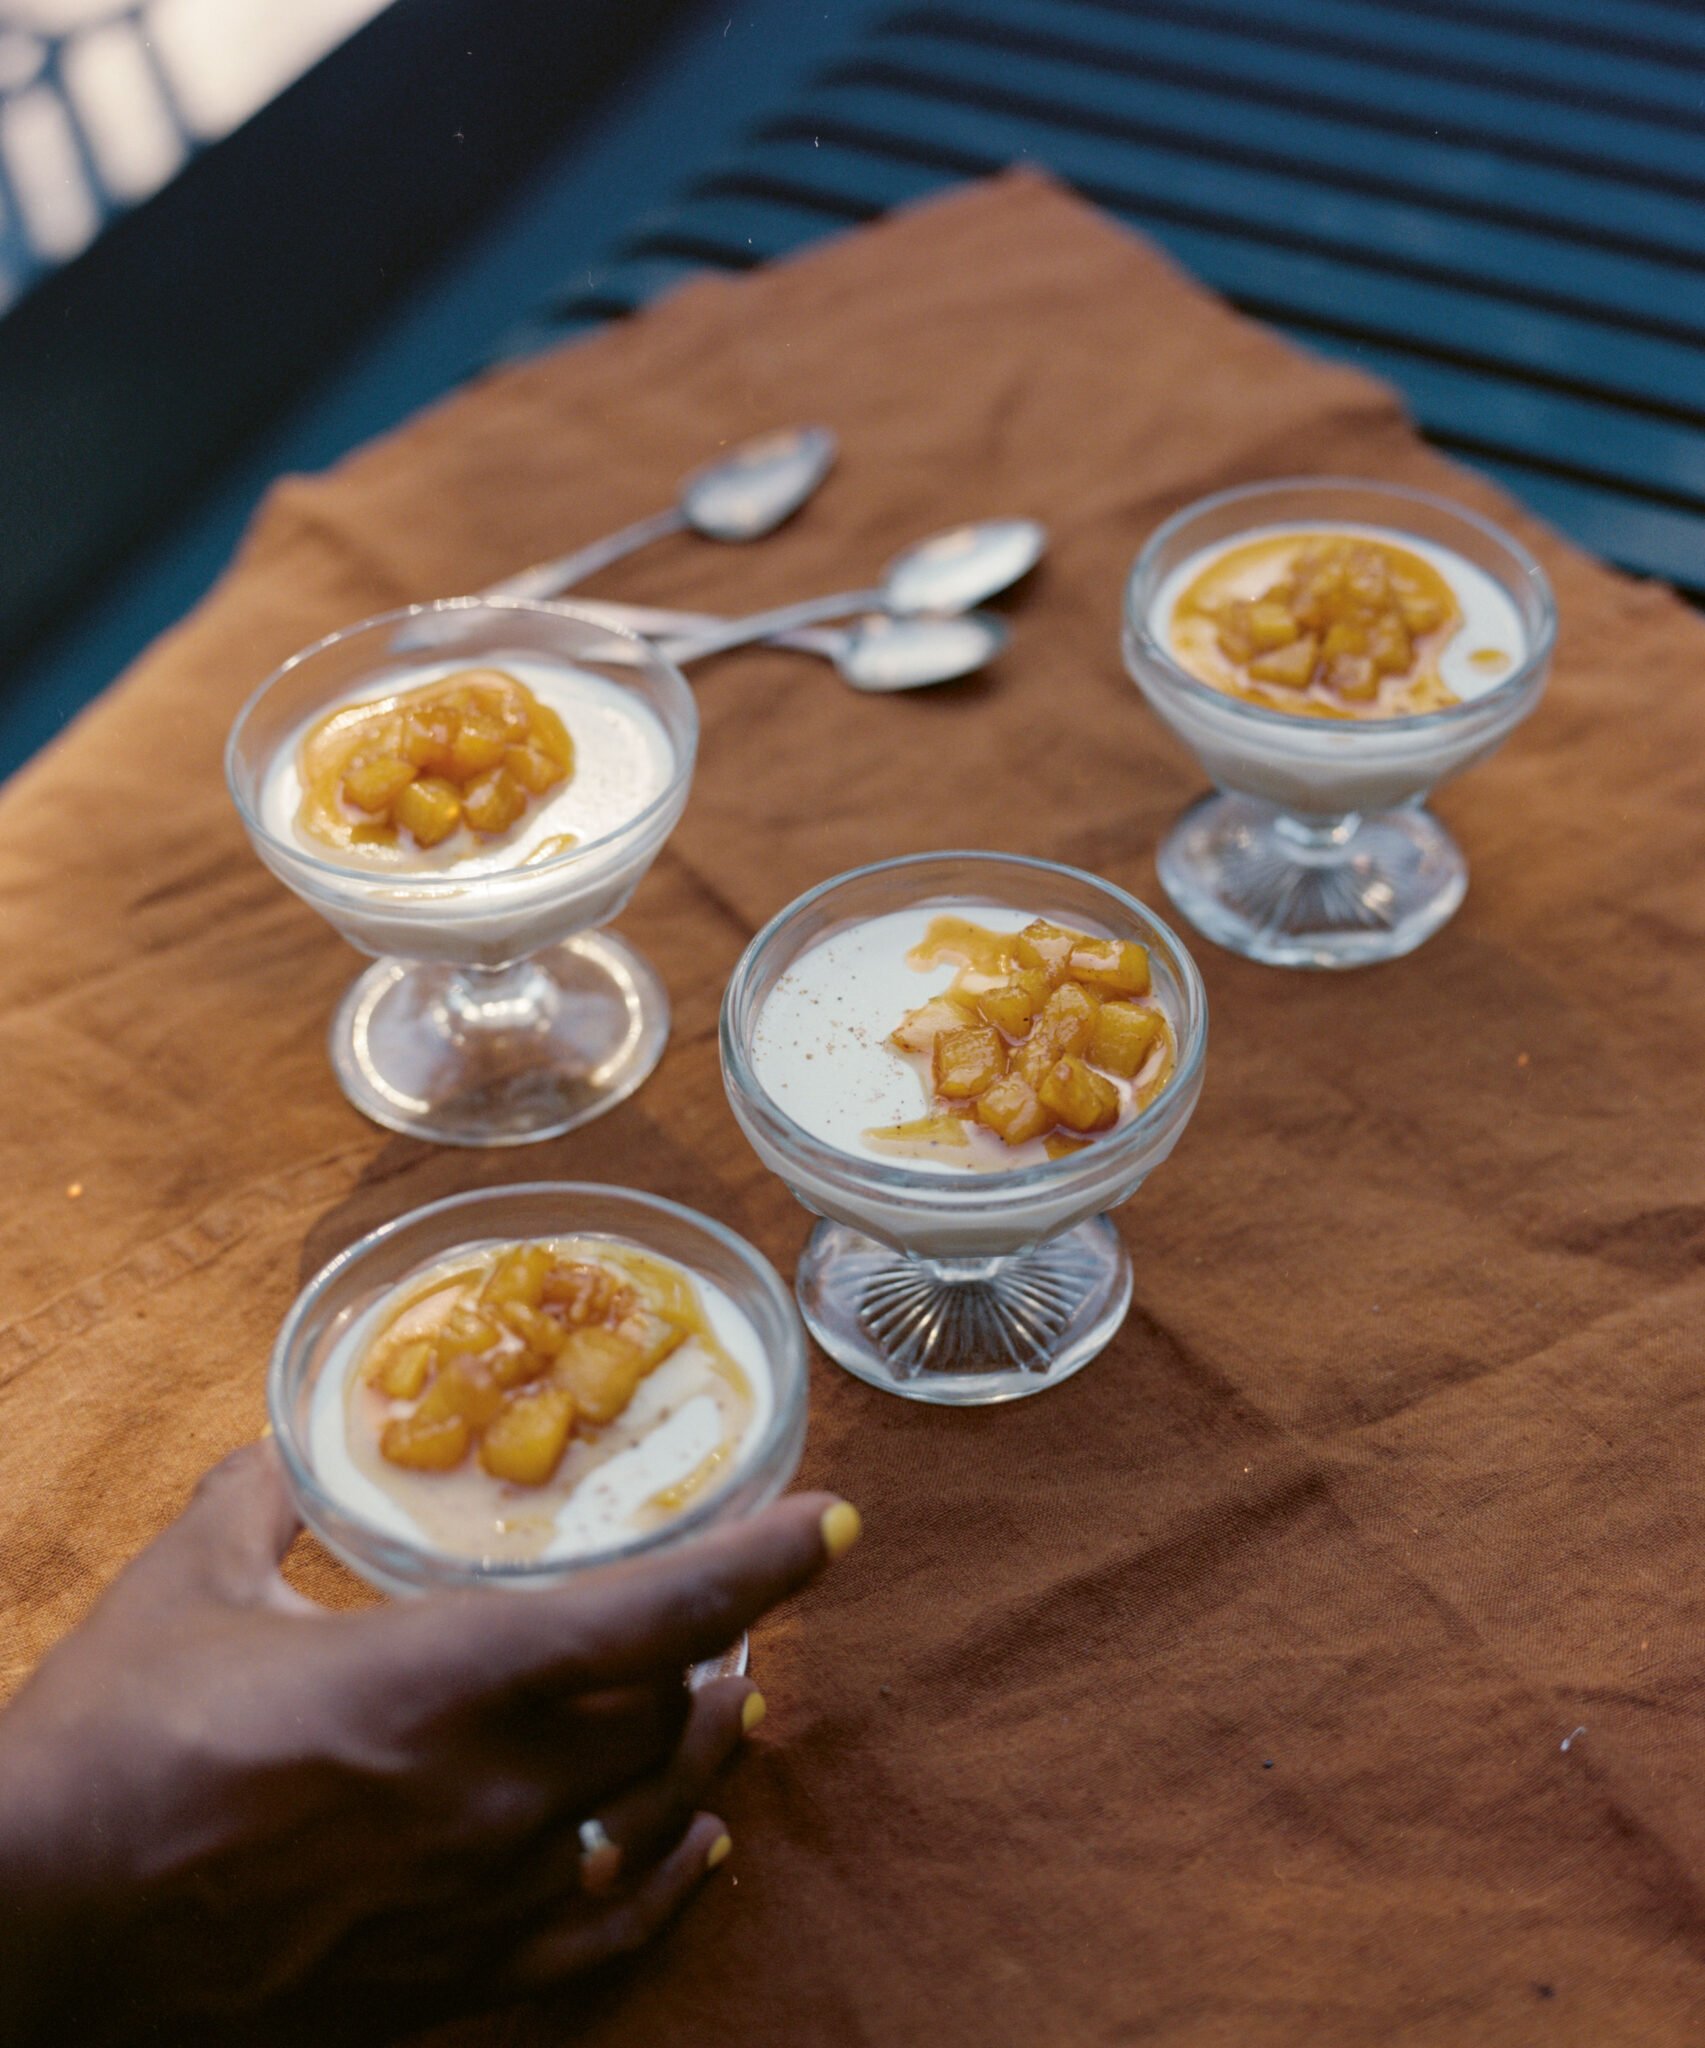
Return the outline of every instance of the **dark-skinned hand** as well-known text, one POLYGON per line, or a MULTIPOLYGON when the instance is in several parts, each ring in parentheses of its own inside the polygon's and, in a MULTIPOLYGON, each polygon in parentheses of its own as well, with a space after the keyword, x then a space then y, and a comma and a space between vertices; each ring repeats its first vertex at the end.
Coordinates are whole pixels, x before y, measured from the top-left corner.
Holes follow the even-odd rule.
POLYGON ((428 2020, 543 1992, 647 1941, 728 1849, 722 1822, 700 1808, 718 1771, 763 1710, 743 1678, 686 1690, 684 1667, 720 1651, 855 1539, 857 1514, 825 1494, 793 1495, 748 1520, 643 1562, 587 1570, 558 1591, 443 1595, 345 1615, 322 1610, 287 1586, 278 1567, 299 1526, 270 1443, 237 1452, 206 1476, 184 1515, 126 1569, 83 1626, 54 1649, 0 1718, 0 2043, 41 2043, 384 2040, 428 2020))

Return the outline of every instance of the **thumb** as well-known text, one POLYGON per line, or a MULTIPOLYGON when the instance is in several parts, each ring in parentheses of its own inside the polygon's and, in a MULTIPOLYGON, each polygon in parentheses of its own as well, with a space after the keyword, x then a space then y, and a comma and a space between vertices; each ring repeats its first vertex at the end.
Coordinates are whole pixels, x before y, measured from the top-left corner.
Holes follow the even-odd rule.
POLYGON ((270 1435, 227 1456, 202 1477, 187 1508, 154 1548, 170 1555, 180 1570, 188 1566, 225 1597, 246 1605, 260 1599, 292 1606, 313 1607, 285 1586, 277 1570, 301 1526, 277 1450, 270 1435))

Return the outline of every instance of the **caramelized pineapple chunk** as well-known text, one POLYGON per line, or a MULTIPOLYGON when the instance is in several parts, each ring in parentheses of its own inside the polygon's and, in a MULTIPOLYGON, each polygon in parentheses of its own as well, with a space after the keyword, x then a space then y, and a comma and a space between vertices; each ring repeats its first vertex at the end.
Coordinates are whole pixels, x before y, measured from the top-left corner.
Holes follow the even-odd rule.
POLYGON ((615 1334, 634 1346, 640 1355, 643 1373, 647 1375, 684 1343, 689 1333, 682 1325, 644 1305, 634 1308, 615 1325, 615 1334))
POLYGON ((1147 948, 1138 943, 1113 939, 1084 939, 1075 946, 1069 958, 1068 971, 1073 980, 1089 989, 1117 996, 1140 996, 1148 993, 1150 985, 1149 958, 1147 948))
POLYGON ((907 1014, 891 1034, 892 1043, 907 1051, 932 1053, 937 1040, 942 1034, 960 1031, 979 1020, 974 1013, 947 994, 935 998, 907 1014))
POLYGON ((343 794, 358 808, 372 814, 387 812, 397 796, 415 779, 415 766, 408 761, 395 755, 386 755, 375 760, 357 763, 343 777, 343 794))
POLYGON ((494 1305, 515 1301, 535 1310, 543 1304, 545 1284, 553 1266, 552 1254, 545 1245, 518 1245, 503 1254, 481 1289, 482 1302, 494 1305))
POLYGON ((1038 918, 1023 929, 1013 941, 1014 955, 1020 966, 1041 971, 1046 977, 1050 988, 1057 987, 1065 975, 1072 947, 1084 936, 1038 918))
POLYGON ((460 1355, 485 1353, 500 1342, 501 1330, 497 1323, 466 1305, 456 1307, 438 1328, 436 1347, 440 1361, 446 1363, 460 1355))
POLYGON ((504 1391, 490 1371, 465 1356, 439 1369, 424 1391, 410 1419, 422 1422, 437 1421, 449 1416, 459 1416, 473 1428, 482 1430, 497 1415, 504 1391))
POLYGON ((479 1450, 479 1463, 492 1476, 518 1485, 539 1486, 550 1480, 562 1458, 576 1417, 573 1393, 553 1383, 511 1397, 483 1435, 479 1450))
POLYGON ((975 999, 980 1016, 1011 1041, 1024 1038, 1048 996, 1049 984, 1041 969, 1021 969, 994 986, 977 992, 975 999))
POLYGON ((935 1039, 932 1056, 932 1075, 937 1094, 953 1102, 976 1098, 1004 1074, 1007 1065, 1006 1048, 999 1032, 992 1025, 977 1025, 943 1033, 935 1039))
POLYGON ((609 1328, 589 1324, 573 1331, 553 1367, 553 1381, 572 1392, 578 1414, 598 1426, 614 1420, 627 1405, 647 1371, 644 1354, 638 1346, 609 1328))
POLYGON ((391 1399, 413 1400, 418 1397, 437 1361, 436 1346, 432 1338, 423 1336, 409 1340, 390 1352, 383 1355, 369 1371, 370 1382, 391 1399))
POLYGON ((571 771, 574 763, 574 747, 567 729, 558 713, 549 705, 536 701, 529 708, 529 733, 532 743, 558 764, 564 775, 571 771))
POLYGON ((1255 679, 1290 689, 1306 689, 1312 679, 1317 659, 1318 641, 1310 634, 1277 650, 1258 655, 1248 662, 1248 673, 1255 679))
POLYGON ((392 809, 396 823, 408 831, 422 848, 430 848, 448 838, 460 822, 462 807, 456 785, 438 776, 421 776, 407 785, 395 798, 392 809))
POLYGON ((385 1424, 380 1441, 381 1454, 390 1462, 414 1469, 444 1471, 455 1467, 465 1455, 472 1437, 468 1422, 460 1414, 423 1420, 417 1414, 393 1419, 385 1424))
POLYGON ((554 758, 534 742, 506 745, 501 762, 514 780, 530 795, 542 796, 563 779, 564 771, 554 758))
POLYGON ((990 1086, 977 1101, 978 1120, 994 1131, 1010 1146, 1018 1146, 1045 1134, 1052 1120, 1027 1081, 1018 1072, 1010 1072, 990 1086))
POLYGON ((546 1359, 555 1358, 567 1341, 568 1333, 564 1325, 554 1317, 519 1300, 511 1300, 499 1304, 498 1312, 508 1327, 516 1333, 530 1349, 546 1359))
POLYGON ((1043 1109, 1057 1122, 1080 1134, 1109 1128, 1118 1119, 1119 1095, 1115 1085, 1076 1056, 1061 1058, 1043 1078, 1036 1094, 1043 1109))
POLYGON ((1156 1043, 1164 1037, 1164 1021, 1159 1011, 1126 1001, 1108 1001, 1099 1010, 1087 1054, 1090 1063, 1105 1072, 1128 1080, 1145 1065, 1156 1043))
POLYGON ((1090 1042, 1098 1006, 1094 997, 1075 981, 1066 981, 1052 992, 1038 1017, 1027 1044, 1037 1044, 1051 1052, 1052 1059, 1083 1053, 1090 1042))
POLYGON ((501 719, 473 711, 459 718, 450 744, 451 774, 455 780, 465 784, 501 763, 510 742, 501 719))
POLYGON ((528 793, 502 765, 466 785, 463 795, 463 814, 470 825, 481 834, 494 835, 506 831, 527 811, 528 793))
POLYGON ((560 1308, 565 1322, 570 1327, 619 1318, 633 1298, 633 1290, 602 1266, 588 1263, 553 1264, 543 1283, 542 1301, 560 1308))

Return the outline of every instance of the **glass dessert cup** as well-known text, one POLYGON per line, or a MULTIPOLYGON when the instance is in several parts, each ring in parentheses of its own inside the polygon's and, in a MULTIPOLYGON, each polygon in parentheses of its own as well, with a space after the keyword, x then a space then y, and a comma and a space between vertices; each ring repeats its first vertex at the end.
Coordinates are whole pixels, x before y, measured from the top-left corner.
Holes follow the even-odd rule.
POLYGON ((1201 1090, 1206 1041, 1206 996, 1197 968, 1175 934, 1138 900, 1095 876, 1052 863, 992 853, 950 852, 883 861, 832 879, 785 908, 747 947, 726 990, 719 1029, 724 1082, 735 1117, 761 1159, 820 1220, 796 1271, 796 1294, 807 1325, 828 1356, 873 1385, 920 1401, 956 1405, 988 1404, 1039 1392, 1078 1371, 1107 1345, 1125 1318, 1132 1292, 1131 1259, 1106 1212, 1128 1199, 1177 1144, 1201 1090), (787 970, 818 941, 865 920, 936 905, 1039 916, 1096 935, 1147 946, 1154 992, 1169 1015, 1177 1041, 1176 1071, 1148 1107, 1068 1156, 1008 1170, 937 1168, 843 1150, 803 1127, 769 1094, 754 1068, 754 1036, 765 1001, 787 970))
MULTIPOLYGON (((300 1294, 282 1325, 269 1363, 268 1411, 292 1492, 304 1523, 332 1553, 368 1584, 393 1596, 490 1587, 520 1592, 558 1587, 584 1569, 655 1552, 757 1511, 780 1495, 796 1472, 806 1430, 807 1370, 804 1336, 790 1294, 772 1267, 746 1241, 703 1215, 649 1194, 598 1185, 556 1182, 494 1188, 452 1197, 411 1212, 371 1232, 329 1262, 300 1294), (612 1238, 669 1259, 715 1287, 745 1317, 763 1354, 770 1384, 770 1415, 718 1485, 659 1526, 622 1543, 565 1557, 518 1560, 455 1554, 381 1526, 343 1498, 316 1463, 313 1421, 316 1388, 355 1323, 399 1284, 465 1247, 563 1236, 612 1238)), ((694 1668, 697 1678, 744 1670, 743 1642, 722 1659, 694 1668)))
MULTIPOLYGON (((261 861, 374 963, 350 988, 330 1029, 331 1060, 349 1100, 382 1126, 444 1144, 504 1145, 552 1137, 607 1111, 641 1084, 660 1058, 670 1023, 667 996, 654 970, 629 944, 602 928, 620 912, 679 817, 689 790, 697 738, 697 709, 683 676, 636 635, 583 619, 569 606, 505 599, 460 598, 375 616, 297 653, 260 687, 239 714, 227 746, 227 782, 261 861), (345 700, 384 695, 451 668, 515 666, 619 688, 633 726, 667 763, 634 811, 604 819, 567 850, 501 867, 482 855, 483 872, 374 870, 313 847, 279 808, 279 773, 307 727, 345 700)), ((583 735, 572 734, 582 774, 583 735)))
POLYGON ((1229 949, 1275 965, 1342 968, 1395 958, 1416 948, 1451 917, 1466 891, 1467 865, 1450 834, 1422 805, 1432 787, 1488 756, 1536 705, 1548 673, 1556 626, 1555 604, 1542 569, 1516 540, 1465 507, 1401 486, 1341 479, 1292 479, 1227 490, 1185 508, 1154 533, 1133 567, 1124 599, 1123 645, 1127 668, 1160 720, 1195 753, 1217 787, 1185 812, 1158 850, 1159 875, 1174 905, 1205 935, 1229 949), (1414 537, 1449 551, 1489 578, 1514 609, 1523 640, 1522 656, 1493 688, 1448 708, 1417 715, 1360 720, 1313 717, 1243 701, 1192 675, 1162 641, 1161 594, 1174 572, 1205 551, 1261 529, 1284 526, 1375 529, 1398 545, 1414 537))

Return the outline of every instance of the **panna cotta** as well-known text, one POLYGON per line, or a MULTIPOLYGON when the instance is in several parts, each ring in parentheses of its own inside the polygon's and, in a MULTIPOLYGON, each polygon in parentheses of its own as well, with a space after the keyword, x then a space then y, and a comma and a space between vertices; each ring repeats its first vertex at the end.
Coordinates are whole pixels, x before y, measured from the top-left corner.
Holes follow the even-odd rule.
POLYGON ((967 902, 907 908, 843 927, 803 951, 776 980, 757 1015, 749 1054, 755 1078, 774 1102, 810 1135, 843 1152, 949 1170, 1001 1173, 1065 1156, 1143 1111, 1165 1086, 1177 1062, 1175 1030, 1151 984, 1146 947, 1034 916, 1024 909, 967 902))
POLYGON ((301 726, 278 750, 261 786, 261 816, 266 828, 312 855, 376 876, 443 874, 477 877, 531 865, 604 839, 656 801, 674 774, 674 752, 660 720, 636 694, 590 671, 525 656, 477 666, 444 661, 360 686, 301 726), (417 797, 419 818, 404 807, 417 797))
POLYGON ((273 751, 258 788, 259 850, 295 886, 312 876, 307 892, 353 943, 375 954, 466 963, 518 957, 616 915, 655 852, 662 834, 634 827, 656 817, 671 788, 685 801, 676 749, 662 720, 638 692, 592 670, 530 654, 500 652, 473 669, 452 660, 408 665, 366 678, 296 725, 273 751), (430 760, 394 795, 383 790, 383 778, 418 766, 398 757, 396 727, 429 727, 446 699, 458 693, 496 695, 505 687, 519 717, 530 707, 549 738, 473 735, 520 764, 532 787, 500 758, 457 783, 444 760, 430 760), (366 811, 347 790, 364 775, 379 777, 366 811), (425 838, 409 828, 407 807, 419 795, 427 821, 425 838))
POLYGON ((1519 668, 1528 648, 1517 606, 1496 580, 1460 553, 1420 535, 1374 526, 1328 527, 1293 522, 1257 528, 1191 554, 1170 571, 1155 594, 1150 615, 1152 636, 1190 674, 1231 696, 1299 716, 1373 721, 1423 715, 1481 698, 1519 668))
POLYGON ((344 1512, 395 1539, 439 1553, 497 1563, 564 1562, 623 1547, 716 1495, 768 1429, 776 1403, 763 1343, 748 1316, 717 1283, 642 1246, 599 1235, 469 1243, 443 1254, 386 1291, 345 1328, 319 1371, 306 1419, 305 1449, 316 1480, 344 1512))

